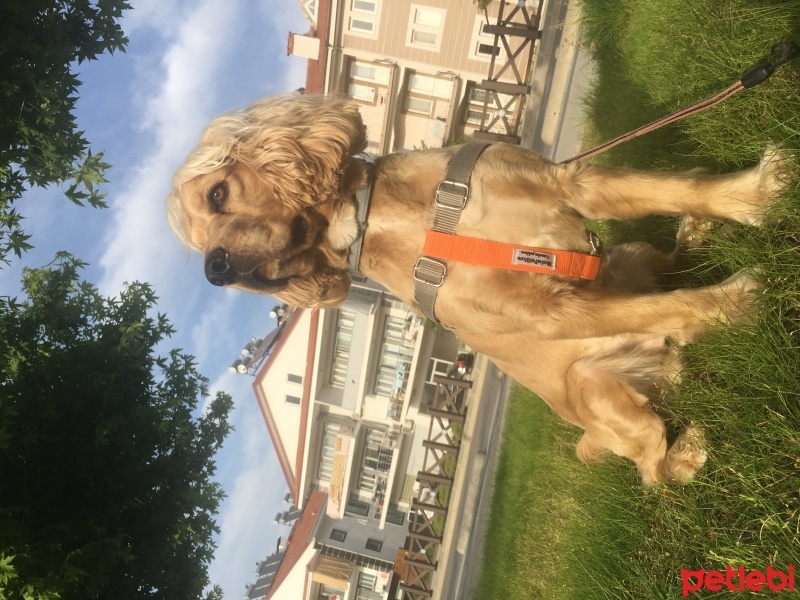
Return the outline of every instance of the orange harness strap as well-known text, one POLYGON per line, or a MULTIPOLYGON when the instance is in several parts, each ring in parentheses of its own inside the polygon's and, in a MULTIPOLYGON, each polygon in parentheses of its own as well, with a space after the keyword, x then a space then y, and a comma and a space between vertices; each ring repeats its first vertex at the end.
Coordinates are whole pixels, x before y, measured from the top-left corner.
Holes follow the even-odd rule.
MULTIPOLYGON (((555 275, 563 275, 592 280, 596 278, 602 265, 601 255, 544 248, 533 247, 450 234, 428 230, 423 251, 425 256, 465 263, 472 265, 555 275)), ((590 241, 595 248, 595 239, 599 246, 599 240, 590 233, 590 241)))
POLYGON ((452 158, 444 179, 438 184, 434 201, 435 211, 432 228, 428 231, 422 256, 417 259, 413 272, 416 306, 427 316, 438 323, 435 313, 435 305, 439 288, 443 285, 447 273, 449 260, 504 269, 563 275, 586 279, 595 279, 600 269, 602 244, 594 233, 587 231, 590 253, 585 253, 529 247, 455 235, 462 211, 469 201, 472 169, 481 153, 489 145, 484 143, 464 144, 452 158))

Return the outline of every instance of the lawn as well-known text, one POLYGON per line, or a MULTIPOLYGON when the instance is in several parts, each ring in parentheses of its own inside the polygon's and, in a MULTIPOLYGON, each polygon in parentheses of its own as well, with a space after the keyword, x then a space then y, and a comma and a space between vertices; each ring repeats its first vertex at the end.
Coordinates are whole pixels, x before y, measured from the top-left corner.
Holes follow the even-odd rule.
MULTIPOLYGON (((674 433, 691 420, 706 428, 710 460, 695 483, 642 488, 631 463, 615 459, 588 469, 577 462, 572 451, 579 432, 555 418, 543 403, 521 388, 510 399, 508 424, 496 479, 482 581, 475 596, 477 600, 543 598, 578 600, 602 598, 665 599, 682 597, 681 569, 725 570, 726 565, 764 571, 770 565, 785 571, 788 565, 800 565, 800 178, 795 159, 795 178, 774 210, 774 221, 758 229, 735 224, 720 224, 711 232, 710 243, 685 262, 683 280, 692 285, 714 282, 738 270, 757 268, 764 287, 758 297, 759 313, 751 324, 722 329, 703 342, 685 347, 683 380, 670 399, 669 427, 674 433)), ((767 53, 774 42, 790 37, 800 42, 800 1, 712 0, 583 0, 585 46, 598 62, 599 82, 585 105, 589 147, 724 89, 767 53)), ((739 93, 723 105, 615 149, 595 161, 641 168, 731 170, 753 165, 769 141, 800 157, 800 58, 757 88, 739 93)), ((671 247, 677 220, 659 217, 630 224, 602 223, 603 235, 607 241, 645 239, 666 250, 671 247)), ((699 591, 689 597, 725 597, 725 585, 721 592, 699 591)))

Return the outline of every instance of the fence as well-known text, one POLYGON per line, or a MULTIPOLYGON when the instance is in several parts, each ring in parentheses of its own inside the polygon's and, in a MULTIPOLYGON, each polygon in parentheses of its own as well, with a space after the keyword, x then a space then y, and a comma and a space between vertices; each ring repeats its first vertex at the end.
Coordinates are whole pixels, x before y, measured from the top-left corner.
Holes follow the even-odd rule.
POLYGON ((468 392, 473 382, 437 376, 433 379, 437 385, 433 406, 429 411, 431 419, 427 438, 423 443, 425 450, 422 469, 418 473, 419 492, 412 502, 409 531, 404 547, 399 588, 402 593, 401 600, 421 600, 432 596, 431 583, 438 564, 438 558, 447 517, 451 488, 461 442, 461 437, 468 407, 468 392))
POLYGON ((528 82, 536 43, 541 37, 540 25, 541 11, 545 0, 540 0, 535 7, 529 7, 524 3, 501 1, 499 9, 497 23, 484 25, 483 32, 494 35, 494 46, 487 79, 483 80, 479 87, 485 91, 480 128, 472 135, 475 140, 494 142, 504 142, 518 145, 520 141, 519 129, 521 124, 522 110, 530 90, 528 82), (514 82, 500 81, 509 71, 513 76, 514 82), (518 47, 512 50, 514 40, 520 42, 518 47), (503 125, 499 128, 503 133, 497 132, 497 124, 503 125))

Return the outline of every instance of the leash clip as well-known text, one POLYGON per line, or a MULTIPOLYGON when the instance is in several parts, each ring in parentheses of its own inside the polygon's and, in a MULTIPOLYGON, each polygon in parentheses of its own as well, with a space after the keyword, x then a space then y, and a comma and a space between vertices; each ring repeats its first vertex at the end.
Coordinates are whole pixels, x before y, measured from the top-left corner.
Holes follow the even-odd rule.
POLYGON ((602 254, 602 250, 603 246, 602 242, 595 232, 588 230, 588 239, 590 246, 590 256, 599 256, 602 254))
POLYGON ((783 40, 771 46, 770 57, 764 59, 745 73, 740 80, 743 87, 747 89, 757 86, 771 76, 777 68, 800 56, 800 47, 792 40, 783 40))

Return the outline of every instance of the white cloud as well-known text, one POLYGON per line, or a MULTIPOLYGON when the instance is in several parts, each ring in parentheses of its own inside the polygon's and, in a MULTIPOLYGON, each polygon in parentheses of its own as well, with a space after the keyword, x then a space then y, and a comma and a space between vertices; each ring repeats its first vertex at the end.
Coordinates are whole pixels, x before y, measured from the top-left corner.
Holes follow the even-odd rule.
POLYGON ((276 465, 264 455, 258 463, 250 463, 238 476, 226 500, 223 513, 218 520, 221 532, 215 554, 217 558, 210 566, 209 575, 211 582, 222 586, 227 597, 236 597, 237 590, 240 594, 247 583, 255 581, 254 565, 274 550, 278 536, 288 534, 288 529, 281 528, 273 523, 274 517, 281 500, 284 486, 274 485, 276 465))
POLYGON ((122 22, 123 29, 129 37, 142 29, 156 29, 163 33, 169 32, 181 15, 183 8, 179 3, 161 0, 130 0, 132 9, 125 12, 122 22))
POLYGON ((215 354, 220 348, 229 349, 231 364, 235 359, 237 345, 243 345, 246 340, 239 340, 234 337, 235 333, 231 323, 232 319, 238 316, 234 306, 241 292, 231 289, 215 290, 215 301, 212 307, 200 316, 191 329, 192 351, 199 364, 204 364, 211 354, 215 354))
MULTIPOLYGON (((252 378, 238 374, 241 384, 236 384, 235 388, 249 387, 249 393, 237 395, 243 402, 238 402, 233 420, 237 431, 235 458, 237 462, 235 479, 224 487, 229 495, 224 501, 217 521, 221 531, 217 543, 216 558, 208 571, 211 582, 222 586, 227 597, 234 597, 242 592, 246 583, 254 582, 254 565, 273 551, 279 536, 288 534, 289 528, 273 524, 275 513, 288 507, 281 502, 287 490, 285 481, 251 388, 252 378)), ((220 471, 234 472, 233 465, 220 463, 220 471)))
POLYGON ((146 105, 141 121, 153 140, 153 152, 133 169, 126 188, 114 198, 114 222, 107 235, 108 247, 100 262, 106 273, 99 287, 104 291, 120 289, 122 282, 137 279, 152 282, 162 297, 176 294, 174 274, 181 272, 184 255, 165 222, 164 202, 174 170, 198 138, 201 130, 213 111, 214 87, 211 83, 225 56, 226 42, 234 35, 237 13, 234 3, 211 1, 204 3, 181 21, 172 46, 164 55, 163 64, 164 82, 146 105))

